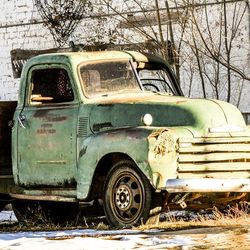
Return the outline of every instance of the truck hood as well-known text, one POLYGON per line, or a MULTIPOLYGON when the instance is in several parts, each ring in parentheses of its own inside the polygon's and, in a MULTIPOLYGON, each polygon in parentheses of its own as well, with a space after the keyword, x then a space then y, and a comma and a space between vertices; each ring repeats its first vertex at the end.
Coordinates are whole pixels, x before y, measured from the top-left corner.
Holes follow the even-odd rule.
POLYGON ((245 122, 240 111, 234 106, 228 103, 221 101, 209 99, 192 99, 181 97, 163 95, 155 93, 144 92, 142 93, 133 93, 119 94, 91 99, 85 103, 91 105, 90 120, 90 128, 95 133, 106 130, 128 127, 146 126, 144 125, 143 118, 146 114, 150 114, 153 119, 151 127, 176 128, 176 127, 188 129, 195 137, 207 136, 211 132, 215 133, 222 132, 242 132, 247 130, 245 122))

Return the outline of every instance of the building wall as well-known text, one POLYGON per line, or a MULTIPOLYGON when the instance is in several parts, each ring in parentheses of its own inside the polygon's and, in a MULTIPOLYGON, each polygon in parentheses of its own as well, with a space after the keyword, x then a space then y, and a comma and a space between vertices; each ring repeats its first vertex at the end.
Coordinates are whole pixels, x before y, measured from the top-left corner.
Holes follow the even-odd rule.
POLYGON ((19 48, 24 49, 42 49, 54 47, 54 43, 52 38, 49 32, 46 28, 42 23, 34 24, 37 22, 42 21, 38 14, 32 0, 3 0, 2 3, 0 19, 0 87, 0 100, 16 100, 17 96, 19 83, 19 79, 14 79, 13 77, 10 53, 11 50, 19 48))
MULTIPOLYGON (((14 49, 29 49, 42 50, 56 47, 56 45, 51 34, 48 29, 44 24, 37 10, 33 0, 2 0, 2 3, 0 19, 0 100, 16 100, 18 93, 19 79, 14 79, 13 75, 10 55, 10 51, 14 49)), ((110 30, 114 31, 119 18, 105 17, 103 18, 85 18, 79 23, 71 37, 76 43, 87 44, 93 44, 97 41, 100 43, 106 43, 110 42, 110 30)), ((250 85, 248 81, 244 86, 241 100, 238 107, 244 112, 250 112, 250 104, 249 97, 250 85)), ((242 53, 239 46, 239 54, 242 54, 242 61, 238 59, 239 63, 248 68, 244 71, 249 74, 249 46, 247 54, 245 47, 242 53)), ((142 41, 139 35, 134 36, 132 31, 127 29, 122 29, 123 38, 131 41, 133 38, 135 42, 142 41)), ((244 43, 249 42, 249 19, 246 15, 244 23, 246 27, 241 35, 244 43)), ((182 77, 182 87, 186 95, 188 95, 189 89, 186 78, 186 76, 183 70, 182 77)), ((193 85, 191 92, 191 96, 197 97, 202 96, 201 90, 197 86, 193 85)), ((115 42, 118 43, 122 41, 116 37, 115 42)), ((212 92, 208 97, 213 97, 212 89, 208 90, 212 92)), ((68 48, 68 42, 63 46, 68 48)), ((161 5, 165 1, 160 1, 161 5)), ((93 14, 98 14, 98 10, 93 14)), ((117 34, 113 34, 113 38, 117 34)))

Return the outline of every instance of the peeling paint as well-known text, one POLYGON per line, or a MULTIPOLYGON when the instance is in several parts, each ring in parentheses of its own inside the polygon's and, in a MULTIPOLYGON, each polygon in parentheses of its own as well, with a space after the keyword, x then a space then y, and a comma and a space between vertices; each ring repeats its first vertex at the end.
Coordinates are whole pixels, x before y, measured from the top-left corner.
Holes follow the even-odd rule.
POLYGON ((37 132, 37 134, 55 134, 56 132, 56 130, 54 129, 38 129, 37 132))
POLYGON ((84 154, 85 156, 86 150, 87 152, 87 147, 85 147, 81 149, 79 153, 79 158, 81 158, 84 154))
POLYGON ((99 131, 106 128, 106 129, 109 128, 113 128, 113 127, 112 123, 108 122, 103 123, 95 124, 93 126, 93 131, 99 131))
POLYGON ((43 120, 47 121, 48 122, 60 122, 64 121, 68 119, 68 117, 64 116, 53 115, 49 115, 44 117, 43 116, 43 120))
POLYGON ((158 131, 150 135, 151 137, 155 137, 156 139, 156 144, 154 149, 155 155, 156 156, 160 155, 164 156, 167 153, 175 150, 176 146, 176 141, 175 141, 173 136, 169 130, 160 130, 162 131, 158 131))

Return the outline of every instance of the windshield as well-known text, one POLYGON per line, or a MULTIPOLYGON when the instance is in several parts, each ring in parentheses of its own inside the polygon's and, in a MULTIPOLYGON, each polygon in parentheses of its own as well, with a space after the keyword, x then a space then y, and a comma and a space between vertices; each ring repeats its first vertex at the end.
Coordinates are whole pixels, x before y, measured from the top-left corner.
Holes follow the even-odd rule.
POLYGON ((135 74, 129 61, 106 61, 102 62, 98 61, 93 63, 85 64, 80 67, 80 73, 81 81, 84 90, 87 96, 90 97, 104 95, 108 95, 120 91, 132 90, 141 91, 140 86, 137 79, 135 74))

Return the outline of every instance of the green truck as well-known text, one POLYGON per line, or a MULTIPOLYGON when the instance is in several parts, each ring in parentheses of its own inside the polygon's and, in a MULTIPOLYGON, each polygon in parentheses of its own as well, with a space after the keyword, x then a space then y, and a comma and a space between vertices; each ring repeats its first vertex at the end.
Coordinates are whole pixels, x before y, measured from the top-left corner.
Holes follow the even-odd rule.
POLYGON ((239 110, 232 105, 218 100, 184 98, 175 76, 166 62, 159 57, 133 51, 102 51, 98 52, 70 52, 41 55, 32 58, 24 66, 21 77, 18 102, 0 102, 0 204, 2 209, 6 203, 11 203, 20 220, 29 205, 38 203, 53 216, 66 220, 70 216, 76 216, 77 207, 98 206, 102 208, 108 222, 115 227, 125 227, 144 223, 155 208, 176 208, 197 209, 211 207, 215 205, 222 206, 241 201, 249 202, 250 182, 250 132, 239 110))

